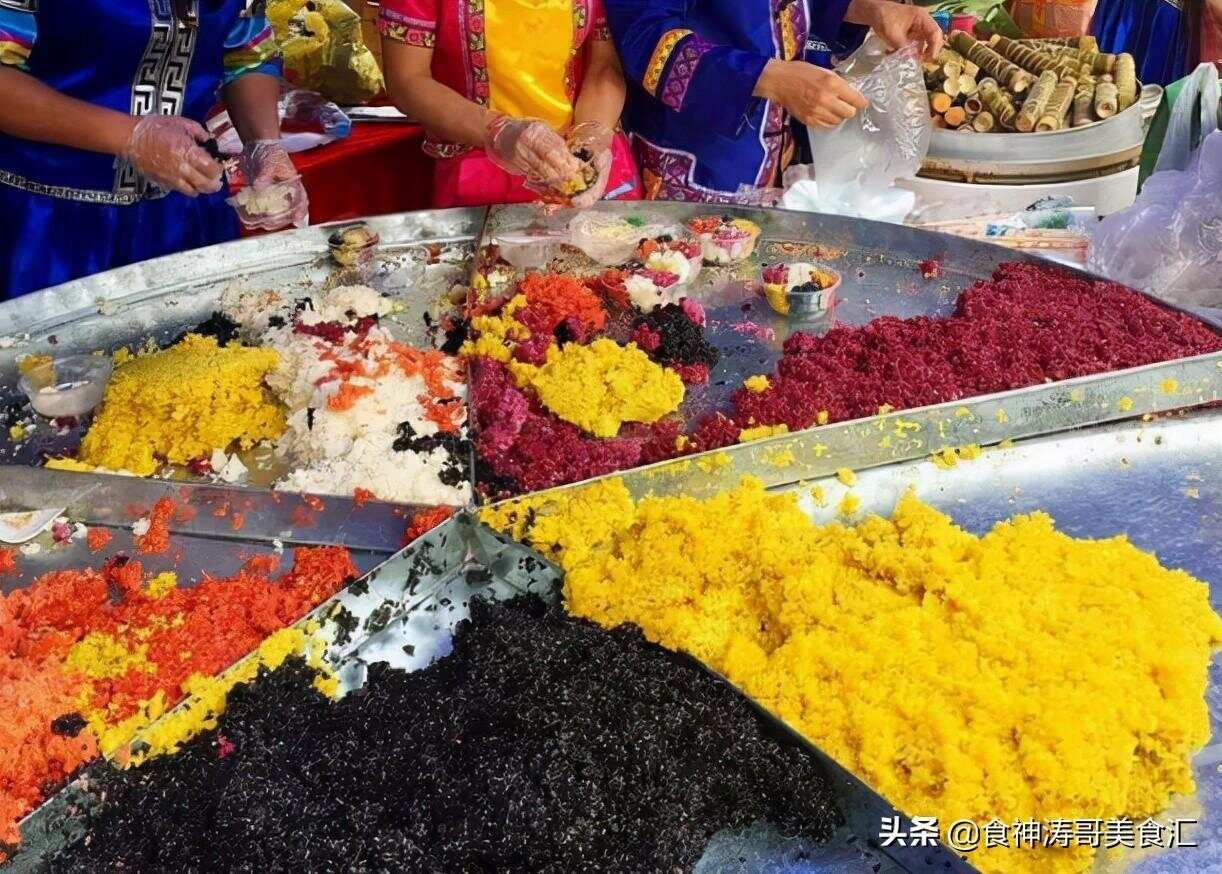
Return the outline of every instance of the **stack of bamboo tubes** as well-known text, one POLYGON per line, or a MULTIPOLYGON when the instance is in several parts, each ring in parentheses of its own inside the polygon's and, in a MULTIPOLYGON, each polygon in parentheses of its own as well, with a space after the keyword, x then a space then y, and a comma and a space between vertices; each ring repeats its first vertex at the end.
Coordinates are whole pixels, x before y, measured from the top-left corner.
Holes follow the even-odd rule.
POLYGON ((923 64, 933 126, 968 132, 1044 132, 1079 126, 1110 117, 1135 103, 1140 85, 1136 80, 1134 58, 1130 55, 1101 53, 1093 36, 1054 39, 1010 39, 996 34, 984 42, 963 31, 954 31, 936 58, 923 64))

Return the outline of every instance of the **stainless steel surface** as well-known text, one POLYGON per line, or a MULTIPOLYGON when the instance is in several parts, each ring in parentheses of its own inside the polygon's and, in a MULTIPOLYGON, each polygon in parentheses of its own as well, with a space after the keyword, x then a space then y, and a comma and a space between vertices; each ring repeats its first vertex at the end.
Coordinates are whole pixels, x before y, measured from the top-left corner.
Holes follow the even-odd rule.
MULTIPOLYGON (((31 352, 64 354, 114 348, 150 337, 164 340, 209 317, 223 288, 237 280, 270 287, 318 286, 336 275, 328 258, 327 239, 334 228, 352 223, 338 223, 250 238, 147 261, 66 283, 0 304, 0 378, 0 385, 16 387, 15 356, 31 352)), ((379 271, 370 284, 408 304, 400 319, 405 331, 423 332, 421 313, 430 300, 419 289, 421 281, 418 270, 422 246, 443 243, 470 244, 478 235, 486 211, 480 209, 460 209, 395 214, 366 220, 381 239, 379 271)), ((444 266, 432 268, 425 286, 443 287, 454 272, 444 266)))
MULTIPOLYGON (((468 616, 471 598, 507 599, 530 592, 549 600, 557 597, 561 580, 558 570, 529 549, 489 530, 464 514, 433 530, 409 548, 313 611, 297 625, 304 629, 318 623, 311 637, 326 644, 325 660, 348 691, 364 684, 370 664, 385 662, 404 670, 418 670, 450 652, 454 627, 468 616)), ((808 870, 855 874, 885 874, 908 870, 891 857, 863 849, 874 836, 872 828, 880 816, 896 813, 879 797, 769 715, 761 712, 770 732, 784 744, 797 746, 818 758, 833 786, 847 823, 827 845, 809 847, 808 870)), ((78 812, 106 802, 89 790, 90 776, 109 765, 97 762, 21 822, 22 846, 4 870, 16 872, 39 871, 43 856, 78 839, 83 831, 78 812)), ((714 836, 722 855, 744 844, 737 832, 714 836)), ((970 871, 948 855, 945 870, 970 871)), ((942 858, 937 850, 922 850, 920 856, 942 858)), ((127 748, 136 750, 141 742, 139 734, 127 748)))
POLYGON ((933 129, 929 151, 920 174, 926 177, 982 182, 1012 182, 1018 184, 1059 181, 1117 172, 1131 165, 1139 155, 1145 132, 1146 120, 1161 99, 1162 87, 1153 84, 1144 86, 1140 100, 1124 111, 1106 120, 1058 131, 1031 133, 995 133, 967 135, 955 130, 933 129))
MULTIPOLYGON (((1053 517, 1059 530, 1078 538, 1103 538, 1123 534, 1139 548, 1152 552, 1165 567, 1181 568, 1209 585, 1212 607, 1222 612, 1222 411, 1213 410, 1148 423, 1130 422, 1020 443, 1011 449, 990 451, 980 458, 945 471, 926 461, 883 467, 861 473, 851 490, 861 501, 862 513, 889 514, 900 494, 910 487, 922 499, 950 515, 962 528, 981 535, 997 522, 1018 514, 1042 509, 1053 517)), ((1201 847, 1129 854, 1110 860, 1098 870, 1163 874, 1222 871, 1222 654, 1211 661, 1207 699, 1212 739, 1193 761, 1198 790, 1193 798, 1178 798, 1158 820, 1166 821, 1173 816, 1201 820, 1194 838, 1201 847)), ((821 482, 830 507, 821 511, 808 502, 806 508, 817 520, 830 521, 844 487, 834 477, 821 482)))
MULTIPOLYGON (((1131 417, 1222 400, 1222 355, 1210 355, 824 427, 625 473, 632 493, 673 492, 702 495, 733 485, 745 472, 787 489, 845 466, 863 471, 855 490, 867 510, 888 511, 902 484, 912 481, 922 496, 977 532, 1004 516, 1036 507, 1051 511, 1064 531, 1079 536, 1105 536, 1126 530, 1136 544, 1210 582, 1215 606, 1222 605, 1222 526, 1217 465, 1222 457, 1222 413, 1198 411, 1179 420, 1141 423, 1131 417), (1118 420, 1130 421, 1022 443, 949 471, 938 470, 923 457, 945 445, 985 444, 1118 420)), ((737 273, 710 271, 694 291, 708 306, 712 341, 724 354, 706 392, 695 392, 686 412, 718 408, 744 377, 772 369, 789 325, 754 294, 761 260, 823 260, 843 274, 834 318, 860 325, 879 315, 948 314, 958 292, 1005 262, 1038 260, 1002 248, 899 226, 811 214, 733 209, 760 222, 764 232, 756 259, 737 273), (941 279, 922 280, 916 265, 927 258, 941 262, 941 279), (747 319, 774 332, 768 340, 734 327, 747 319)), ((274 285, 326 281, 331 271, 322 261, 329 229, 310 229, 236 243, 127 268, 0 305, 0 332, 19 343, 0 350, 0 384, 14 386, 14 355, 30 351, 84 351, 121 345, 148 336, 167 337, 208 316, 224 284, 242 278, 274 285)), ((362 681, 367 663, 384 659, 411 670, 448 651, 450 633, 474 593, 554 592, 558 573, 529 549, 507 542, 460 515, 315 611, 331 663, 351 686, 362 681)), ((73 512, 118 531, 109 551, 90 558, 81 544, 46 552, 47 567, 99 561, 128 545, 129 497, 145 505, 186 488, 201 511, 192 523, 178 527, 184 562, 174 566, 185 579, 204 571, 226 574, 254 551, 269 551, 281 531, 291 530, 289 543, 347 542, 358 550, 363 569, 379 564, 388 540, 406 521, 384 504, 356 508, 347 499, 327 499, 312 528, 283 527, 303 498, 251 490, 0 467, 0 506, 27 506, 59 496, 73 512), (202 507, 253 500, 244 529, 236 534, 202 507)), ((404 259, 375 276, 374 283, 411 301, 404 319, 417 315, 418 247, 441 240, 471 245, 484 224, 482 209, 385 217, 369 221, 392 257, 404 259)), ((1222 667, 1214 661, 1209 697, 1215 741, 1197 762, 1211 850, 1199 856, 1165 853, 1140 870, 1170 871, 1164 860, 1181 860, 1192 871, 1196 859, 1222 859, 1222 779, 1214 770, 1222 755, 1222 667)), ((62 812, 69 793, 27 818, 25 865, 63 826, 62 812)), ((493 209, 488 234, 564 223, 568 215, 525 208, 493 209)), ((641 208, 675 223, 709 208, 659 203, 641 208)), ((885 802, 868 792, 859 804, 859 833, 885 802)))
MULTIPOLYGON (((795 330, 822 332, 836 323, 862 325, 879 316, 949 316, 959 293, 977 280, 989 278, 1000 263, 1018 261, 1047 264, 1041 259, 989 244, 902 226, 825 215, 772 210, 729 209, 760 224, 762 233, 755 257, 736 268, 706 268, 687 293, 702 302, 708 319, 706 334, 721 356, 706 385, 689 388, 679 414, 688 423, 713 410, 728 411, 729 396, 750 375, 773 372, 784 340, 795 330), (830 315, 804 323, 775 314, 759 294, 760 264, 779 261, 820 261, 839 271, 843 279, 830 315), (925 281, 918 265, 927 258, 940 262, 940 277, 925 281)), ((861 468, 922 457, 945 446, 996 442, 1222 400, 1222 352, 1125 371, 1100 374, 857 421, 829 425, 640 469, 624 477, 636 494, 648 492, 659 477, 677 478, 693 489, 723 488, 750 472, 774 484, 825 475, 840 467, 861 468)), ((485 231, 485 242, 499 234, 554 231, 568 222, 569 214, 522 206, 492 208, 485 231)), ((676 227, 689 217, 709 212, 707 205, 651 204, 617 208, 676 227)), ((564 266, 593 271, 592 261, 567 259, 564 266)), ((476 457, 476 482, 487 466, 476 457)))
MULTIPOLYGON (((403 533, 413 515, 424 507, 369 501, 358 504, 349 496, 310 496, 218 484, 182 483, 105 474, 82 474, 13 465, 0 465, 0 512, 62 506, 71 521, 126 530, 163 498, 171 499, 178 511, 168 525, 172 535, 184 535, 229 544, 230 553, 253 543, 284 546, 341 545, 354 550, 389 556, 400 548, 403 533)), ((20 576, 0 579, 0 590, 5 590, 46 570, 39 562, 24 562, 20 576)), ((42 554, 62 556, 56 566, 72 566, 63 556, 68 551, 58 548, 42 554)), ((199 558, 190 549, 183 549, 183 560, 199 558)), ((77 561, 91 559, 75 554, 77 561)))

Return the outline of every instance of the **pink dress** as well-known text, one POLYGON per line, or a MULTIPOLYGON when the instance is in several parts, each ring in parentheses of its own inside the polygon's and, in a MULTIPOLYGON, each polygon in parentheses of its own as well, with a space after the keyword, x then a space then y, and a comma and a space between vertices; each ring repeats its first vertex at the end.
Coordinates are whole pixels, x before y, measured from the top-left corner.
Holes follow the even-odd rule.
MULTIPOLYGON (((601 0, 382 0, 378 25, 383 36, 411 46, 432 49, 432 78, 478 104, 515 117, 537 117, 560 131, 571 125, 591 42, 610 39, 601 0)), ((534 201, 538 196, 495 165, 478 149, 428 136, 423 149, 435 159, 434 207, 466 206, 534 201)), ((637 199, 643 193, 626 138, 620 133, 613 144, 613 163, 605 197, 609 199, 637 199)))

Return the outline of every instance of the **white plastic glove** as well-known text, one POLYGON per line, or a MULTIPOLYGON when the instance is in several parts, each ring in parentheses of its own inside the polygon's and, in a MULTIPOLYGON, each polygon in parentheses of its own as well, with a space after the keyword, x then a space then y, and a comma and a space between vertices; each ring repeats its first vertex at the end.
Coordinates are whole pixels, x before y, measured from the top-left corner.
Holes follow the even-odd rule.
POLYGON ((200 145, 210 140, 210 134, 197 122, 177 116, 147 115, 139 118, 132 130, 129 140, 121 156, 127 160, 148 180, 168 190, 173 190, 192 197, 219 191, 222 183, 222 166, 200 145))
POLYGON ((256 194, 274 186, 279 186, 287 199, 286 209, 267 216, 254 216, 249 221, 246 215, 242 215, 242 221, 249 227, 259 227, 265 230, 276 230, 290 226, 303 227, 307 225, 309 207, 308 196, 300 177, 288 154, 278 140, 258 140, 245 146, 239 160, 242 173, 247 183, 256 194))
POLYGON ((581 172, 581 163, 571 153, 565 140, 540 119, 516 119, 505 116, 495 116, 487 126, 486 137, 486 152, 493 163, 512 175, 524 177, 529 188, 558 189, 581 172))

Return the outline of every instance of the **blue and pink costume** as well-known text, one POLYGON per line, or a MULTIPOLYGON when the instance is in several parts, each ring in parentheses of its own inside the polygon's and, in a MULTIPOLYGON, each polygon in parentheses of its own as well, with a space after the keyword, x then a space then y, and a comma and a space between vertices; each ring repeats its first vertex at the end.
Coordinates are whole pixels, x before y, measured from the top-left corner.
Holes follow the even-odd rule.
MULTIPOLYGON (((264 15, 247 0, 192 0, 195 26, 175 21, 171 0, 0 0, 0 63, 21 70, 66 95, 125 113, 179 115, 203 122, 222 85, 250 73, 280 75, 279 52, 264 15)), ((237 235, 236 219, 221 193, 192 199, 150 184, 128 163, 114 156, 0 135, 0 300, 123 264, 227 240, 237 235)))
POLYGON ((752 95, 767 61, 803 59, 826 64, 831 54, 851 49, 864 37, 865 28, 842 23, 850 0, 604 0, 607 17, 630 83, 624 125, 629 132, 648 198, 711 202, 731 202, 741 185, 771 187, 780 169, 788 117, 782 107, 752 95))

